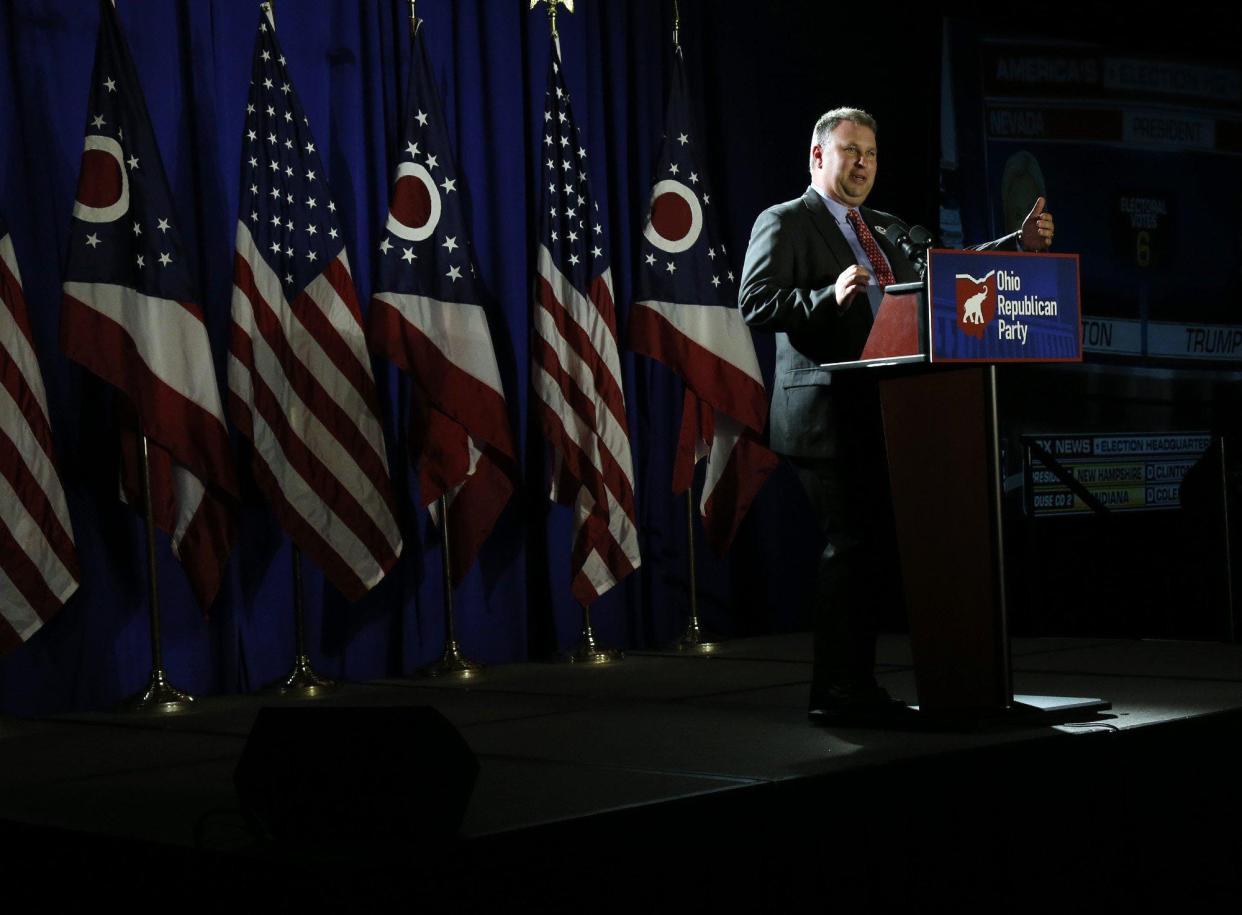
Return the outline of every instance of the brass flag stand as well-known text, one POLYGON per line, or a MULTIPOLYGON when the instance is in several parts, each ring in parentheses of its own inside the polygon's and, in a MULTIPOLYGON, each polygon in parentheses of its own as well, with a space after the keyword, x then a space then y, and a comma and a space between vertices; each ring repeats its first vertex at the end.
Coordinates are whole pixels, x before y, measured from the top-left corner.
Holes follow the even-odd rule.
POLYGON ((477 676, 484 670, 484 665, 470 659, 462 652, 456 637, 452 589, 450 541, 448 530, 448 498, 442 495, 439 500, 440 525, 443 551, 443 577, 446 641, 443 653, 439 660, 423 668, 420 672, 423 676, 434 678, 441 677, 454 677, 465 679, 477 676))
POLYGON ((564 660, 569 663, 584 664, 605 664, 618 662, 624 659, 624 652, 620 649, 603 647, 597 642, 591 621, 589 605, 584 605, 583 612, 583 627, 579 643, 574 649, 564 656, 564 660))
POLYGON ((670 650, 688 654, 711 654, 718 650, 722 640, 701 628, 698 612, 694 524, 695 511, 693 493, 693 484, 687 490, 688 575, 690 615, 687 627, 679 638, 669 646, 670 650))
POLYGON ((271 685, 264 691, 296 698, 314 698, 335 690, 338 686, 337 681, 319 674, 314 670, 306 650, 305 617, 302 571, 302 554, 296 544, 291 543, 291 551, 294 609, 295 639, 295 659, 291 672, 271 685))
POLYGON ((195 697, 170 685, 162 660, 158 584, 155 557, 155 526, 151 490, 148 439, 143 433, 140 437, 141 451, 141 478, 145 515, 152 668, 150 679, 146 688, 123 702, 122 709, 130 712, 175 713, 190 709, 195 697))

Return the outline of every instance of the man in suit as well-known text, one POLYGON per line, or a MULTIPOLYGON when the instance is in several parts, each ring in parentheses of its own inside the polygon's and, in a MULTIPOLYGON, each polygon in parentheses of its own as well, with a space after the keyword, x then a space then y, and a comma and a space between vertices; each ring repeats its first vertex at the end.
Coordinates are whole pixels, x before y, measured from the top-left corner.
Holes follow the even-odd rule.
MULTIPOLYGON (((829 372, 821 364, 857 359, 886 285, 919 279, 913 265, 882 233, 890 224, 904 225, 895 216, 864 207, 878 172, 875 118, 860 109, 837 108, 822 115, 814 129, 809 159, 811 185, 800 198, 776 205, 760 214, 752 231, 739 288, 739 308, 751 328, 776 332, 776 366, 770 415, 771 447, 791 461, 808 495, 824 538, 814 589, 814 661, 809 710, 813 724, 886 723, 911 714, 876 683, 874 672, 877 616, 901 603, 877 385, 870 372, 829 372)), ((978 247, 982 249, 1044 250, 1051 245, 1054 224, 1041 196, 1016 233, 978 247)))

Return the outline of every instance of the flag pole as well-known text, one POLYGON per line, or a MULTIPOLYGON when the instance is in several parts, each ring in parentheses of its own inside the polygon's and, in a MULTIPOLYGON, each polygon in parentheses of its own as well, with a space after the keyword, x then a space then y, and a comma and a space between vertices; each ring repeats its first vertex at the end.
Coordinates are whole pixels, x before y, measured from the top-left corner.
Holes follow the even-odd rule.
POLYGON ((1232 547, 1230 535, 1230 519, 1229 512, 1230 492, 1226 446, 1226 436, 1222 434, 1219 440, 1220 449, 1222 510, 1223 532, 1225 560, 1225 579, 1228 640, 1232 643, 1238 642, 1236 613, 1234 607, 1234 586, 1232 568, 1232 547))
POLYGON ((333 691, 339 686, 339 682, 315 672, 306 649, 305 608, 302 569, 302 553, 291 538, 291 562, 292 568, 295 657, 292 669, 287 675, 271 684, 265 691, 283 696, 298 698, 314 698, 333 691))
MULTIPOLYGON (((306 650, 306 631, 304 594, 302 572, 302 552, 290 537, 292 571, 295 657, 292 669, 287 675, 268 686, 265 692, 297 698, 313 698, 334 691, 339 685, 337 681, 319 674, 314 670, 306 650)), ((266 15, 274 31, 274 0, 263 0, 259 6, 266 15)))
MULTIPOLYGON (((686 493, 687 515, 687 537, 689 598, 690 614, 687 627, 679 637, 670 646, 671 650, 689 654, 711 654, 717 650, 722 639, 703 630, 699 621, 697 591, 697 572, 694 521, 693 477, 686 493)), ((678 0, 674 0, 673 43, 675 54, 680 55, 680 14, 678 0)))
MULTIPOLYGON (((592 624, 589 604, 584 604, 582 630, 577 646, 562 657, 564 662, 580 664, 604 664, 613 663, 623 660, 624 656, 623 650, 599 646, 592 624)), ((557 15, 559 6, 563 5, 570 14, 574 11, 574 0, 531 0, 530 8, 534 9, 539 2, 547 2, 551 36, 556 46, 556 55, 560 55, 559 33, 557 27, 557 15)))
POLYGON ((126 700, 123 705, 124 710, 136 712, 174 713, 188 710, 195 700, 193 696, 170 685, 162 660, 161 641, 161 621, 155 553, 155 526, 151 490, 148 440, 146 434, 141 434, 141 482, 145 509, 146 549, 152 666, 149 683, 144 690, 126 700))
POLYGON ((440 526, 442 539, 444 604, 446 637, 445 648, 440 659, 422 669, 421 675, 432 678, 450 676, 465 679, 476 676, 484 670, 484 665, 470 659, 462 652, 456 637, 452 589, 450 540, 448 530, 448 501, 446 496, 441 495, 439 502, 440 526))
MULTIPOLYGON (((439 511, 443 558, 442 564, 445 624, 445 647, 439 660, 421 668, 420 675, 431 678, 454 677, 465 679, 477 676, 485 669, 483 665, 467 657, 461 650, 456 634, 452 591, 453 587, 451 571, 451 549, 448 528, 448 499, 442 494, 439 499, 439 511)), ((419 23, 416 13, 415 0, 409 0, 409 16, 412 37, 417 34, 419 23)))
MULTIPOLYGON (((141 456, 141 479, 145 512, 146 544, 152 668, 150 679, 146 688, 123 702, 123 708, 132 712, 176 713, 189 709, 195 700, 193 696, 169 684, 162 660, 159 595, 155 555, 155 526, 151 492, 148 437, 140 432, 141 456)), ((116 0, 112 0, 112 5, 116 9, 116 0)))
POLYGON ((687 627, 679 638, 670 646, 671 650, 689 654, 712 654, 719 648, 722 639, 706 631, 701 627, 698 611, 696 561, 694 521, 695 514, 693 484, 686 491, 687 519, 688 571, 690 615, 687 627))
POLYGON ((564 6, 568 12, 572 13, 574 10, 574 0, 531 0, 530 5, 530 9, 534 9, 540 2, 545 2, 548 7, 548 13, 551 32, 551 36, 556 43, 559 51, 559 33, 557 27, 557 15, 559 6, 564 6))

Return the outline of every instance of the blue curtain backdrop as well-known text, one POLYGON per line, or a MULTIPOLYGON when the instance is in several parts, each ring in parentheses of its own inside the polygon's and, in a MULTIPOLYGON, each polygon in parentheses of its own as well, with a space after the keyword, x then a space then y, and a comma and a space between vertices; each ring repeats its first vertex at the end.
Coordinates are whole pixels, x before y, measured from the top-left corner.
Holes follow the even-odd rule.
MULTIPOLYGON (((0 665, 0 712, 27 714, 107 707, 144 685, 150 666, 143 531, 138 515, 119 502, 110 389, 59 353, 60 284, 83 135, 99 8, 95 0, 1 0, 0 5, 0 201, 22 269, 62 473, 82 563, 82 587, 55 619, 0 665)), ((470 654, 491 663, 546 657, 576 641, 582 613, 569 594, 570 514, 546 500, 544 442, 528 409, 528 325, 543 96, 549 46, 547 15, 522 0, 417 0, 465 187, 467 211, 523 468, 515 496, 456 598, 460 638, 470 654)), ((799 195, 806 184, 805 148, 816 114, 836 104, 862 104, 880 115, 886 145, 907 150, 907 167, 886 172, 874 202, 930 225, 934 209, 933 112, 914 103, 906 86, 920 72, 934 85, 938 41, 907 34, 890 64, 874 64, 865 48, 842 51, 830 68, 812 30, 814 4, 737 4, 682 0, 682 41, 697 102, 702 159, 715 184, 732 267, 739 271, 751 223, 762 207, 799 195), (861 90, 851 76, 868 67, 874 84, 861 90)), ((239 184, 242 127, 259 6, 253 0, 119 0, 119 15, 140 76, 198 283, 222 383, 239 184)), ((361 302, 366 308, 385 214, 409 59, 407 5, 403 0, 285 0, 276 4, 277 32, 329 173, 361 302)), ((616 297, 623 337, 653 163, 660 139, 671 50, 672 0, 580 0, 577 12, 559 16, 564 66, 612 247, 616 297)), ((204 619, 162 534, 156 543, 165 663, 175 683, 197 694, 250 691, 284 674, 293 659, 290 548, 247 475, 248 451, 237 443, 244 490, 240 539, 209 617, 204 619)), ((444 644, 439 542, 418 502, 405 451, 406 382, 378 359, 384 424, 407 542, 400 564, 366 599, 350 605, 305 564, 310 656, 320 671, 352 681, 405 673, 435 658, 444 644)), ((643 566, 592 608, 598 634, 608 644, 634 648, 670 640, 685 625, 687 569, 686 502, 668 491, 682 397, 680 382, 656 363, 623 351, 624 380, 636 469, 643 566)), ((705 625, 732 636, 793 628, 803 623, 803 589, 815 558, 809 518, 794 477, 782 468, 762 491, 727 561, 698 549, 700 605, 705 625)), ((770 384, 772 340, 755 341, 770 384)))

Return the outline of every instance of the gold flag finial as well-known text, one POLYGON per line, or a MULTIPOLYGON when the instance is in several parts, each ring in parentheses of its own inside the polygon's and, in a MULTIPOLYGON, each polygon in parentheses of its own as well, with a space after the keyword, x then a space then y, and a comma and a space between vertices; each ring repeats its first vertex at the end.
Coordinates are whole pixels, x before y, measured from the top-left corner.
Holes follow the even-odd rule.
POLYGON ((415 0, 409 0, 409 14, 411 30, 411 34, 416 34, 420 24, 420 20, 417 18, 415 6, 415 0))
POLYGON ((680 19, 679 7, 678 0, 674 0, 673 4, 674 16, 673 33, 674 49, 680 49, 679 39, 680 19))
POLYGON ((530 7, 532 10, 541 2, 546 2, 548 5, 548 11, 552 37, 555 39, 559 38, 556 22, 557 18, 558 7, 563 5, 570 14, 574 11, 574 0, 531 0, 530 7))

